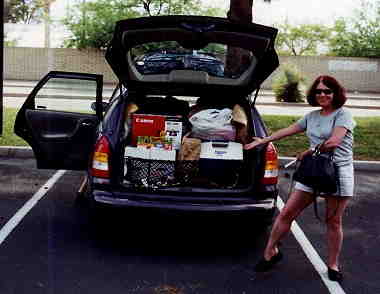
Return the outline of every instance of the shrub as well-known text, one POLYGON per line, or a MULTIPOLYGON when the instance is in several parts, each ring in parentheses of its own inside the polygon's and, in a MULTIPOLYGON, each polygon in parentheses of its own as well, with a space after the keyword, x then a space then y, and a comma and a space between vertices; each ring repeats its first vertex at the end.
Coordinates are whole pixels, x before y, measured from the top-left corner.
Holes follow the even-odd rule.
POLYGON ((273 79, 272 88, 275 95, 276 101, 281 102, 304 102, 306 95, 306 90, 305 85, 306 79, 296 66, 288 63, 281 66, 278 73, 273 79))

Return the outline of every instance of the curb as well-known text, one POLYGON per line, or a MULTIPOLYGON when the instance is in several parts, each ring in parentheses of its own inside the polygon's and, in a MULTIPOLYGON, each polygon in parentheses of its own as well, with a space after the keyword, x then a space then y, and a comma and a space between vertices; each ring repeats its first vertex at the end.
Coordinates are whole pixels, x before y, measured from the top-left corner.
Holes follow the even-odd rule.
POLYGON ((0 157, 17 158, 34 158, 34 154, 33 151, 31 147, 23 146, 0 146, 0 157))
MULTIPOLYGON (((31 147, 23 146, 0 146, 0 157, 13 158, 30 159, 34 158, 34 154, 31 147)), ((360 161, 354 160, 354 166, 355 170, 374 172, 380 172, 380 161, 360 161)), ((294 157, 280 157, 280 167, 285 167, 283 166, 296 158, 294 157)))
MULTIPOLYGON (((301 103, 281 102, 259 102, 259 101, 255 103, 255 105, 270 106, 289 107, 310 107, 310 105, 306 103, 301 103)), ((345 104, 344 107, 349 108, 361 109, 376 110, 380 109, 380 106, 371 106, 353 105, 345 104)))
MULTIPOLYGON (((380 161, 362 161, 354 160, 354 169, 356 170, 363 171, 376 172, 380 172, 380 161)), ((280 157, 280 167, 284 168, 284 165, 296 159, 295 157, 280 157)))
MULTIPOLYGON (((282 102, 267 102, 257 100, 254 105, 266 106, 287 107, 309 107, 311 106, 307 103, 282 102)), ((369 105, 365 105, 345 104, 345 108, 361 109, 368 110, 380 110, 380 106, 369 105)), ((4 93, 2 97, 13 98, 22 98, 26 99, 29 94, 16 93, 4 93)), ((65 95, 55 95, 54 99, 72 99, 72 97, 65 95)), ((75 99, 82 100, 93 100, 93 96, 79 96, 75 99)), ((364 100, 375 101, 380 101, 380 98, 367 98, 364 100)), ((49 98, 49 95, 40 95, 40 98, 49 98)), ((272 97, 272 94, 259 94, 263 96, 272 97)), ((355 98, 353 100, 360 100, 363 98, 355 98)), ((189 102, 196 102, 193 100, 189 102)))

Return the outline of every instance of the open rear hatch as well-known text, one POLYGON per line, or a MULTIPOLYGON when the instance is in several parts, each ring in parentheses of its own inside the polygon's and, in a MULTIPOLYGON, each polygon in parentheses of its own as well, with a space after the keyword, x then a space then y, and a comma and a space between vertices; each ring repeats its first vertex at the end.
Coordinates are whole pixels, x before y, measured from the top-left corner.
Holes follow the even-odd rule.
POLYGON ((274 48, 274 40, 278 30, 273 28, 255 24, 239 24, 221 18, 189 16, 162 16, 124 20, 117 23, 113 39, 106 53, 106 59, 122 84, 128 89, 128 99, 125 103, 125 145, 124 186, 136 188, 158 189, 172 191, 192 192, 206 188, 210 190, 221 189, 238 192, 249 189, 255 176, 254 165, 263 174, 263 165, 258 158, 244 152, 242 147, 249 135, 253 135, 251 110, 247 97, 271 74, 278 65, 278 58, 274 48))
POLYGON ((279 63, 277 55, 274 49, 274 41, 277 33, 277 29, 252 23, 248 24, 235 23, 222 18, 191 16, 159 16, 153 17, 121 20, 117 23, 112 41, 106 52, 106 59, 119 79, 126 87, 150 94, 167 95, 201 96, 207 92, 214 93, 229 93, 240 96, 246 96, 253 92, 277 67, 279 63), (141 69, 141 57, 152 52, 187 54, 182 63, 165 63, 165 60, 161 60, 162 71, 147 72, 141 69), (212 56, 223 65, 223 75, 216 75, 205 67, 198 67, 189 61, 192 55, 212 56))

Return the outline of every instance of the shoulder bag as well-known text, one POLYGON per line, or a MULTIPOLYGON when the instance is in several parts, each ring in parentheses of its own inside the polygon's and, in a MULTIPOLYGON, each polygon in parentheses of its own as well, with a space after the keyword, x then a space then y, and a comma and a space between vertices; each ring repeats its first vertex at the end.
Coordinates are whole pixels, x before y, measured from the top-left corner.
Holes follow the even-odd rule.
POLYGON ((321 153, 319 149, 321 145, 318 145, 314 152, 303 157, 295 171, 293 175, 293 180, 294 180, 312 188, 313 188, 316 194, 324 193, 328 193, 332 194, 338 192, 338 177, 337 173, 338 171, 333 161, 333 153, 321 153))

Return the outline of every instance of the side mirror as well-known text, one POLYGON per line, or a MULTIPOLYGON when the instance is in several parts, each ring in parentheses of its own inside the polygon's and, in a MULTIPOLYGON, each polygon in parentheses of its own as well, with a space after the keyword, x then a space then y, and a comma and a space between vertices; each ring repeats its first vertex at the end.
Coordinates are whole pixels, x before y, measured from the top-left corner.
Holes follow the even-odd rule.
MULTIPOLYGON (((109 103, 107 102, 102 102, 102 108, 103 112, 106 110, 109 105, 109 103)), ((96 110, 97 103, 96 102, 92 102, 91 104, 91 108, 93 111, 97 111, 96 110)))

